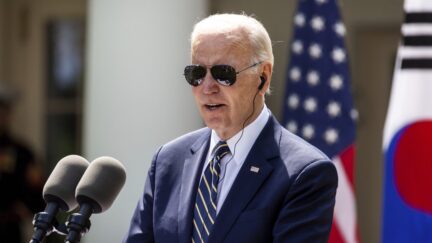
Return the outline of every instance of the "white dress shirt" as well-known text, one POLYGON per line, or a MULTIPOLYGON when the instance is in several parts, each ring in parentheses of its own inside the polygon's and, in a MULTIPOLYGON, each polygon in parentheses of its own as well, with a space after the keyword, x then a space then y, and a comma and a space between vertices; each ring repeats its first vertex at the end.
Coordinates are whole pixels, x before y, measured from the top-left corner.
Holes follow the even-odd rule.
MULTIPOLYGON (((221 176, 218 183, 218 191, 217 212, 218 214, 225 200, 238 173, 257 138, 266 124, 270 115, 270 113, 265 105, 264 106, 260 114, 255 120, 234 136, 226 141, 229 147, 231 154, 224 156, 221 162, 221 176)), ((213 129, 212 131, 209 150, 207 154, 206 161, 202 173, 203 173, 213 157, 213 150, 217 143, 221 140, 213 129)))

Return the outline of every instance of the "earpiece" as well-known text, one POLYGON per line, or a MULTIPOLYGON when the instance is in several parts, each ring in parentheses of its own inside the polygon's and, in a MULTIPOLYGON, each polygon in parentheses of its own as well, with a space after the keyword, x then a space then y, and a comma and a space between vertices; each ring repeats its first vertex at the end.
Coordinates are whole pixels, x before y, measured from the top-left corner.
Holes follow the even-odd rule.
POLYGON ((265 77, 264 76, 260 76, 261 82, 259 86, 258 87, 258 88, 260 91, 263 87, 266 81, 265 77))
POLYGON ((248 117, 247 117, 243 123, 240 136, 234 145, 234 149, 232 153, 233 155, 226 164, 227 163, 233 159, 236 152, 236 148, 238 143, 242 138, 244 133, 245 126, 248 120, 254 115, 255 111, 255 102, 256 98, 258 95, 260 90, 263 88, 266 81, 266 79, 264 76, 260 76, 261 83, 260 84, 258 87, 258 89, 255 94, 252 101, 252 111, 248 117))

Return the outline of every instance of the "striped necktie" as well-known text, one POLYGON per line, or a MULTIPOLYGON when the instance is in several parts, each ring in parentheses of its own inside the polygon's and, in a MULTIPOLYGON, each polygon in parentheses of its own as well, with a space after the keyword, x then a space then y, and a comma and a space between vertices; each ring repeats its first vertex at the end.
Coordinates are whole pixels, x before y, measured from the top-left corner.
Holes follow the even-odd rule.
POLYGON ((225 141, 219 141, 214 150, 214 156, 205 170, 201 178, 199 185, 194 208, 193 228, 192 241, 194 243, 205 243, 211 231, 216 217, 217 207, 217 197, 219 177, 221 168, 221 159, 230 152, 228 145, 225 141))

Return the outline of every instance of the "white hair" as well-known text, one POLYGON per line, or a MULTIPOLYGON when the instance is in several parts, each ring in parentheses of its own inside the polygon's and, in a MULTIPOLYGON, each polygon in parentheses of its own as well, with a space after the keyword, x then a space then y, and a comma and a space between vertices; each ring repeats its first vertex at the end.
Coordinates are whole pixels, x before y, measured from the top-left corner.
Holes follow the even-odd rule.
POLYGON ((271 42, 268 32, 260 22, 254 18, 243 14, 214 14, 202 20, 195 25, 191 35, 192 51, 197 37, 202 34, 223 34, 228 40, 232 40, 233 42, 241 47, 249 48, 252 52, 252 58, 254 63, 259 62, 269 62, 273 65, 274 59, 271 42), (245 43, 245 39, 249 41, 249 43, 245 43))

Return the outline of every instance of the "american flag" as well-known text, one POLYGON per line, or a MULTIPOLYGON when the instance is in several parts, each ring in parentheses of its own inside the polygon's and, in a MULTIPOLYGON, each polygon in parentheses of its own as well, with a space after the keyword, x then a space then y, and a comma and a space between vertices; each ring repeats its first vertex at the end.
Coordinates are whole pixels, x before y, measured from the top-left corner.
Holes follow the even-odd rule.
POLYGON ((344 42, 345 28, 341 18, 336 0, 299 0, 298 8, 294 18, 294 32, 291 44, 291 57, 287 72, 284 110, 283 115, 283 122, 288 130, 300 136, 326 153, 333 161, 338 171, 339 183, 336 198, 334 220, 329 242, 358 242, 357 231, 357 221, 354 190, 354 162, 355 122, 357 113, 353 106, 351 91, 348 60, 344 42))

